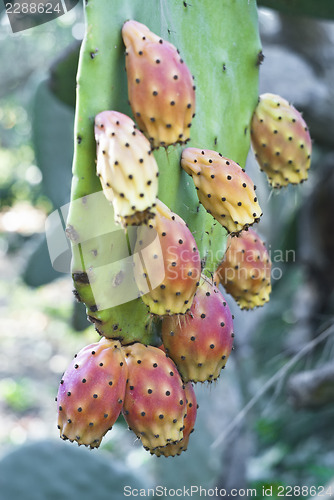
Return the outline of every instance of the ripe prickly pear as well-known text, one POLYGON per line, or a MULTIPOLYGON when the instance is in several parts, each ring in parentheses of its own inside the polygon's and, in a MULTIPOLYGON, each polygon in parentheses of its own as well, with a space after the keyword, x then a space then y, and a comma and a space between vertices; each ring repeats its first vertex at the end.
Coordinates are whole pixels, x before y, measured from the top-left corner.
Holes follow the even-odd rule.
POLYGON ((158 187, 158 167, 154 157, 151 153, 150 145, 146 138, 136 127, 134 123, 127 115, 114 111, 104 111, 95 116, 95 137, 97 145, 97 174, 100 178, 104 193, 108 200, 113 203, 116 218, 124 225, 140 223, 153 215, 158 187))
POLYGON ((165 317, 162 322, 162 338, 166 351, 176 364, 184 382, 192 381, 197 382, 212 381, 218 378, 222 368, 224 368, 228 357, 232 349, 234 334, 232 316, 228 306, 223 296, 215 285, 206 278, 203 278, 194 298, 190 311, 183 317, 165 317))
POLYGON ((139 230, 137 238, 136 251, 134 255, 136 283, 140 292, 149 288, 150 292, 142 296, 144 303, 148 305, 151 313, 158 315, 184 314, 190 307, 199 282, 201 271, 200 257, 195 240, 183 219, 172 211, 160 201, 157 201, 156 210, 156 216, 148 222, 149 226, 142 226, 139 230), (164 270, 164 278, 158 287, 151 289, 151 278, 164 270), (141 248, 148 246, 144 244, 146 239, 153 240, 151 233, 158 236, 149 247, 149 251, 140 252, 141 248))
POLYGON ((241 309, 253 309, 254 307, 263 306, 269 299, 271 288, 271 261, 267 250, 262 240, 254 230, 242 231, 237 238, 229 238, 224 259, 216 271, 214 279, 220 282, 236 301, 241 309))
POLYGON ((159 447, 151 451, 151 454, 159 457, 164 455, 166 457, 180 455, 182 452, 187 450, 190 434, 194 431, 194 427, 196 419, 198 406, 194 389, 192 383, 188 382, 185 386, 186 404, 186 413, 184 416, 184 423, 183 438, 179 442, 172 444, 170 443, 163 447, 159 447))
POLYGON ((65 373, 61 381, 57 397, 58 411, 58 426, 61 438, 77 441, 79 445, 83 444, 92 448, 99 446, 103 436, 113 426, 121 411, 124 399, 127 376, 127 367, 121 346, 118 341, 112 341, 104 338, 99 342, 86 346, 77 354, 65 373))
POLYGON ((253 116, 251 126, 251 140, 254 153, 262 171, 266 172, 270 186, 278 188, 292 184, 299 184, 307 179, 311 161, 312 144, 308 128, 302 116, 288 101, 277 95, 267 93, 261 95, 253 116))
POLYGON ((153 33, 144 25, 131 19, 123 25, 122 34, 126 50, 126 67, 128 82, 128 92, 130 104, 136 120, 141 130, 146 134, 154 148, 179 143, 183 144, 189 140, 191 123, 195 110, 195 89, 192 75, 174 45, 164 40, 153 33))
POLYGON ((192 176, 196 187, 199 200, 209 213, 224 227, 232 234, 236 234, 259 220, 262 212, 255 193, 255 187, 251 179, 239 165, 233 161, 212 150, 203 150, 195 148, 187 148, 182 152, 181 165, 186 172, 192 176))
POLYGON ((162 350, 151 346, 146 346, 140 343, 135 343, 124 348, 125 357, 128 367, 128 376, 123 411, 124 417, 130 428, 141 440, 144 447, 151 450, 161 446, 181 440, 183 436, 184 418, 186 403, 186 398, 183 383, 175 365, 162 350))

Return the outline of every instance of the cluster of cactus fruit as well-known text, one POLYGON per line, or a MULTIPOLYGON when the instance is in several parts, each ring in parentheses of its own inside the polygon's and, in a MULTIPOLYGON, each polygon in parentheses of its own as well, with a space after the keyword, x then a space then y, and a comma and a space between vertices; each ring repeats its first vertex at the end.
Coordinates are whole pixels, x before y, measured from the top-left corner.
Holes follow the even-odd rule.
MULTIPOLYGON (((126 327, 106 320, 92 314, 98 312, 98 306, 88 301, 86 291, 92 275, 74 268, 73 276, 76 298, 86 303, 89 314, 102 338, 99 342, 85 347, 77 354, 61 379, 57 400, 60 437, 94 448, 99 446, 103 437, 121 415, 146 449, 157 456, 176 456, 186 449, 196 421, 197 405, 193 383, 217 381, 233 348, 233 317, 218 285, 223 286, 242 309, 252 309, 268 302, 271 289, 271 261, 263 241, 250 226, 258 222, 262 214, 254 184, 239 163, 213 150, 185 147, 181 153, 180 166, 192 178, 199 202, 213 221, 217 221, 229 236, 224 257, 212 270, 201 256, 196 240, 186 221, 159 198, 159 166, 153 153, 158 148, 171 148, 188 143, 196 106, 194 79, 178 50, 170 43, 153 33, 142 23, 131 20, 123 24, 122 33, 125 50, 129 102, 135 121, 119 111, 103 110, 95 115, 96 172, 106 199, 113 206, 116 223, 127 233, 131 226, 136 226, 136 239, 134 247, 134 278, 138 291, 137 303, 145 309, 145 329, 159 329, 158 341, 146 342, 143 334, 129 335, 126 327), (161 273, 162 277, 157 287, 151 287, 152 277, 161 273), (144 260, 141 249, 149 249, 144 260)), ((300 114, 282 98, 268 94, 260 97, 251 122, 251 139, 257 160, 274 188, 305 180, 310 163, 311 145, 308 130, 300 114)), ((74 244, 76 234, 72 225, 68 234, 74 244)), ((70 222, 75 219, 72 211, 70 222)))

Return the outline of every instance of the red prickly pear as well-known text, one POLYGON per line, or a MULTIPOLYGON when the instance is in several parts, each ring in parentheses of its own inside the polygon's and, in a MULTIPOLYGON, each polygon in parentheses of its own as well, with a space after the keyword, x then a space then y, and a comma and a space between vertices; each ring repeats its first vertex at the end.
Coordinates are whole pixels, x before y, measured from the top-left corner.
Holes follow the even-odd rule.
POLYGON ((241 167, 234 161, 224 157, 221 154, 211 150, 203 150, 195 148, 187 148, 182 152, 181 165, 186 172, 192 176, 196 187, 199 200, 208 212, 231 234, 236 234, 259 220, 262 212, 256 196, 254 183, 241 167))
POLYGON ((262 240, 254 230, 242 231, 237 238, 229 238, 224 259, 216 271, 214 278, 222 284, 226 290, 236 301, 241 309, 253 309, 254 307, 263 306, 269 299, 271 288, 271 261, 267 250, 262 240))
POLYGON ((166 147, 171 144, 185 143, 189 140, 191 123, 195 110, 195 89, 192 75, 177 50, 173 45, 154 34, 144 25, 131 19, 123 25, 122 34, 126 50, 126 67, 128 82, 128 93, 131 107, 140 129, 146 134, 154 149, 162 146, 166 147))
POLYGON ((228 306, 223 296, 215 285, 206 278, 203 278, 194 298, 190 311, 183 317, 165 317, 162 322, 162 339, 167 353, 174 361, 184 381, 203 382, 216 380, 219 376, 222 368, 224 368, 228 357, 232 349, 234 334, 232 316, 228 306))
POLYGON ((166 457, 180 455, 182 452, 187 450, 190 434, 194 431, 194 427, 196 419, 198 406, 194 389, 192 383, 188 382, 185 386, 186 402, 187 404, 186 409, 186 413, 184 416, 184 423, 183 438, 179 442, 172 444, 170 443, 163 447, 159 447, 151 451, 151 453, 159 457, 164 455, 166 457))
POLYGON ((175 365, 162 350, 151 346, 146 346, 140 343, 136 343, 123 348, 128 367, 128 376, 123 411, 123 415, 131 430, 141 439, 143 446, 151 451, 157 447, 181 440, 183 436, 184 417, 186 404, 186 398, 183 383, 175 365))
POLYGON ((278 95, 267 93, 261 95, 253 116, 251 126, 251 140, 253 149, 261 170, 266 173, 270 185, 274 188, 278 188, 292 184, 299 184, 307 179, 311 161, 312 144, 308 128, 302 116, 289 102, 278 95))
POLYGON ((60 431, 60 436, 64 439, 68 439, 93 448, 99 446, 103 436, 113 425, 117 419, 122 409, 124 399, 127 376, 127 367, 122 349, 119 342, 101 338, 100 342, 86 346, 77 354, 66 371, 61 381, 57 397, 58 411, 58 427, 60 431))
POLYGON ((95 135, 97 146, 97 174, 100 178, 104 193, 108 200, 112 202, 115 212, 115 217, 124 225, 139 224, 154 214, 154 209, 158 187, 158 167, 148 142, 144 135, 137 129, 134 123, 127 115, 114 111, 103 111, 95 117, 95 135))
POLYGON ((199 282, 201 271, 200 257, 195 240, 183 219, 173 212, 159 200, 156 206, 156 216, 148 222, 149 227, 143 226, 139 229, 134 260, 135 264, 135 278, 140 293, 149 288, 150 292, 142 296, 143 301, 148 305, 151 313, 158 315, 184 314, 190 307, 199 282), (151 289, 150 282, 150 277, 158 275, 164 270, 164 278, 158 287, 151 289), (158 236, 150 246, 150 254, 140 251, 145 239, 152 239, 151 232, 158 236))

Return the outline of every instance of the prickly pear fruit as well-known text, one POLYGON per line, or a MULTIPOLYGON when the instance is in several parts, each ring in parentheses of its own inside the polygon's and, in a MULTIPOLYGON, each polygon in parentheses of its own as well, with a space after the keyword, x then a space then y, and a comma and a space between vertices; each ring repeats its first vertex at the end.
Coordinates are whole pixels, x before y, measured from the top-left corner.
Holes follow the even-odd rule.
POLYGON ((302 116, 288 101, 277 95, 267 93, 261 95, 253 116, 251 126, 251 142, 255 155, 260 167, 267 175, 269 183, 273 188, 278 188, 292 184, 299 184, 307 179, 311 161, 312 144, 308 128, 302 116))
POLYGON ((64 439, 68 439, 93 448, 99 446, 103 436, 113 426, 121 411, 124 399, 127 376, 127 367, 121 345, 118 341, 114 341, 103 338, 100 342, 86 346, 77 354, 67 369, 61 381, 57 397, 58 411, 58 427, 60 431, 60 436, 64 439))
POLYGON ((135 278, 139 291, 150 289, 150 292, 142 296, 144 303, 148 305, 151 313, 158 315, 184 314, 190 307, 199 282, 201 271, 200 257, 195 240, 186 224, 181 217, 171 211, 168 207, 158 200, 156 207, 156 216, 148 222, 148 226, 143 226, 139 229, 134 257, 135 269, 135 278), (155 276, 164 269, 164 278, 157 288, 151 289, 150 278, 155 276), (158 236, 149 246, 150 252, 140 252, 141 247, 148 247, 145 243, 146 238, 151 241, 151 232, 158 236))
POLYGON ((162 350, 151 346, 146 346, 140 343, 136 343, 123 348, 128 367, 128 376, 123 411, 124 417, 130 428, 141 440, 144 447, 151 450, 161 446, 181 440, 183 436, 183 422, 186 405, 186 398, 183 383, 175 365, 162 350))
POLYGON ((116 218, 125 225, 134 224, 139 224, 153 214, 158 187, 158 167, 148 142, 144 135, 137 129, 135 124, 127 115, 114 111, 103 111, 95 117, 95 137, 97 145, 97 174, 100 179, 106 198, 113 203, 116 218))
POLYGON ((224 227, 232 234, 236 234, 259 220, 262 212, 255 193, 255 187, 251 179, 239 165, 233 161, 212 150, 203 150, 195 148, 187 148, 182 152, 181 165, 186 172, 192 176, 196 187, 199 200, 208 212, 224 227))
POLYGON ((194 431, 194 427, 196 419, 198 406, 194 389, 192 383, 188 382, 185 386, 186 404, 186 413, 184 416, 184 421, 183 438, 179 442, 172 444, 170 443, 163 447, 158 447, 151 451, 151 454, 159 457, 164 455, 166 457, 180 455, 182 452, 187 450, 190 434, 194 431))
POLYGON ((179 143, 183 144, 189 140, 191 123, 195 110, 195 89, 192 75, 175 47, 152 32, 144 25, 131 19, 123 25, 122 34, 126 50, 126 67, 128 83, 128 96, 133 113, 140 129, 146 134, 154 148, 179 143))
POLYGON ((242 231, 237 238, 228 238, 227 249, 223 261, 218 268, 215 274, 214 278, 222 284, 226 290, 236 301, 241 309, 252 309, 259 306, 263 306, 269 299, 271 288, 271 260, 268 252, 262 240, 254 230, 242 231))
POLYGON ((217 379, 225 365, 228 357, 232 349, 234 333, 232 316, 228 306, 223 296, 215 285, 206 278, 203 278, 194 298, 190 311, 183 317, 165 317, 162 322, 162 339, 167 353, 174 361, 181 375, 184 382, 192 381, 197 382, 212 381, 217 379))

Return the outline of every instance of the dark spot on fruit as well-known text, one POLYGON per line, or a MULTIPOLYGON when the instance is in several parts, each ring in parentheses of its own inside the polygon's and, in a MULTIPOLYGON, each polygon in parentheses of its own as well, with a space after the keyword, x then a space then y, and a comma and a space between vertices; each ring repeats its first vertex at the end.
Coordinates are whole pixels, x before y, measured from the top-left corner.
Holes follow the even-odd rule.
POLYGON ((152 394, 153 390, 152 392, 152 389, 148 389, 147 393, 148 391, 148 394, 152 394))
POLYGON ((207 316, 203 313, 201 315, 202 320, 203 319, 207 316))
POLYGON ((78 412, 82 412, 82 408, 80 406, 77 410, 78 412))

